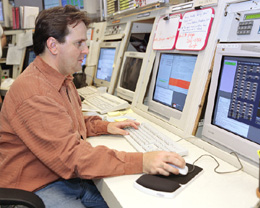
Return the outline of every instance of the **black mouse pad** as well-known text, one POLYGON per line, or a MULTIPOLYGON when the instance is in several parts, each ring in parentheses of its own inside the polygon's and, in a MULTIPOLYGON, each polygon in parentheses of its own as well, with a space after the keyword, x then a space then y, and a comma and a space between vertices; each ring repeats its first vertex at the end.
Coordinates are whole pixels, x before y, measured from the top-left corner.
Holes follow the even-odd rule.
POLYGON ((162 178, 155 175, 144 174, 136 180, 136 183, 146 188, 158 191, 165 192, 173 192, 179 188, 180 188, 180 185, 176 182, 172 180, 168 180, 167 178, 162 178))
POLYGON ((180 175, 182 174, 177 175, 171 174, 168 176, 157 175, 157 177, 163 178, 167 178, 165 179, 176 182, 179 184, 186 184, 202 171, 203 169, 197 166, 190 164, 186 163, 186 165, 188 168, 188 174, 186 175, 180 175))
POLYGON ((167 192, 173 192, 180 188, 182 184, 186 184, 202 171, 202 168, 190 164, 186 164, 189 170, 188 174, 186 175, 177 175, 171 174, 170 176, 154 175, 145 174, 139 177, 136 181, 136 183, 146 188, 151 189, 156 191, 167 192))

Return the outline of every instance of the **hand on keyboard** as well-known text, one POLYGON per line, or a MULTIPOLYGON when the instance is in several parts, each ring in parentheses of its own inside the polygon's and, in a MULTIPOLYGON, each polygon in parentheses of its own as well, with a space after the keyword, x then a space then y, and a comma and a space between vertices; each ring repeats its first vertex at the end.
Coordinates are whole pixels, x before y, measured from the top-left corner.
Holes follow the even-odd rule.
POLYGON ((128 131, 124 130, 124 128, 129 127, 131 127, 135 129, 138 129, 138 127, 140 124, 140 123, 133 120, 127 120, 123 121, 117 122, 112 122, 108 124, 107 129, 108 133, 112 134, 127 135, 130 133, 128 131))
POLYGON ((172 167, 169 163, 177 166, 181 168, 184 168, 186 163, 185 162, 185 161, 181 156, 176 153, 170 152, 161 151, 158 151, 154 152, 148 152, 144 153, 143 158, 143 171, 144 173, 153 174, 159 174, 167 176, 171 173, 175 174, 179 174, 179 170, 176 168, 172 167))

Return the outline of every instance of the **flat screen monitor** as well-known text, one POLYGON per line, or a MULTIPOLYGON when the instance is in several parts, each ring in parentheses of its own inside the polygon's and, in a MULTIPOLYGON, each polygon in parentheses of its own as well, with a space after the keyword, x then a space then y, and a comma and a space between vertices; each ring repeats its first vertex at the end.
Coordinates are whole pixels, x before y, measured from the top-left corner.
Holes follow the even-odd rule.
POLYGON ((135 52, 125 52, 124 57, 123 63, 120 71, 120 75, 116 91, 118 96, 129 101, 132 101, 133 99, 139 77, 145 53, 135 52))
POLYGON ((71 5, 75 6, 80 9, 84 9, 84 0, 61 0, 62 6, 71 5))
POLYGON ((26 66, 30 66, 28 65, 33 62, 36 57, 36 56, 33 50, 33 46, 30 46, 26 48, 26 51, 24 61, 22 72, 23 71, 28 67, 26 66))
POLYGON ((244 158, 253 162, 258 163, 259 159, 257 152, 260 148, 260 92, 260 52, 251 49, 260 48, 260 44, 220 44, 217 49, 215 58, 215 62, 213 70, 212 80, 209 93, 208 103, 205 116, 205 120, 202 134, 203 138, 217 145, 221 146, 226 150, 230 152, 232 151, 236 152, 244 158))
POLYGON ((114 68, 116 56, 117 55, 120 43, 118 42, 104 42, 100 44, 99 56, 97 65, 95 73, 94 81, 94 85, 99 86, 109 87, 114 68))
POLYGON ((176 119, 180 119, 185 106, 187 97, 195 66, 197 59, 197 54, 189 53, 183 53, 158 52, 156 56, 156 61, 153 72, 152 78, 151 85, 148 98, 148 105, 149 111, 155 112, 161 116, 169 119, 172 117, 176 119))
POLYGON ((59 6, 61 5, 60 0, 43 0, 43 5, 44 9, 46 9, 54 7, 59 6))

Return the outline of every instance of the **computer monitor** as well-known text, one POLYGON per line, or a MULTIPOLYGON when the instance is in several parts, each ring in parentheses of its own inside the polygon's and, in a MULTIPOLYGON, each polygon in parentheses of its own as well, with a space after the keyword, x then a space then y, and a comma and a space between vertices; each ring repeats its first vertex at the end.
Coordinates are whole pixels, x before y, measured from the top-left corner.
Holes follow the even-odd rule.
POLYGON ((9 28, 13 25, 11 25, 12 17, 12 6, 9 2, 8 0, 0 0, 0 25, 1 23, 2 27, 9 28))
POLYGON ((144 56, 145 56, 145 53, 137 52, 125 52, 124 57, 123 63, 121 69, 119 78, 117 88, 116 87, 117 96, 129 101, 132 101, 134 96, 135 91, 142 65, 144 56))
POLYGON ((62 6, 71 5, 78 7, 80 9, 84 9, 84 1, 82 0, 61 0, 62 6))
POLYGON ((110 85, 111 77, 113 76, 113 72, 116 58, 117 58, 117 54, 119 49, 120 43, 121 42, 102 42, 101 44, 100 42, 99 56, 95 72, 94 81, 94 85, 98 87, 100 86, 109 87, 110 85))
POLYGON ((197 53, 188 52, 157 52, 156 59, 154 67, 149 91, 148 100, 148 110, 160 116, 169 120, 171 117, 175 119, 180 120, 183 112, 185 109, 186 99, 188 94, 189 88, 191 81, 197 58, 197 53))
POLYGON ((131 31, 130 34, 126 51, 141 52, 145 53, 146 51, 149 40, 153 26, 154 22, 154 18, 143 21, 141 20, 132 23, 131 31))
POLYGON ((28 67, 26 66, 30 66, 28 65, 33 62, 36 57, 36 56, 33 50, 33 46, 30 46, 26 48, 25 56, 23 66, 22 72, 23 71, 28 67))
POLYGON ((260 49, 260 43, 256 44, 219 44, 216 51, 213 73, 209 92, 204 124, 202 134, 202 138, 213 144, 218 146, 229 152, 236 152, 246 160, 257 164, 260 160, 256 150, 260 150, 260 141, 259 137, 260 133, 260 54, 259 47, 260 49))
POLYGON ((4 21, 4 14, 3 7, 3 3, 4 2, 0 1, 0 24, 3 25, 4 21))
POLYGON ((61 2, 60 1, 62 0, 43 0, 43 8, 46 9, 58 6, 62 5, 61 4, 61 2))

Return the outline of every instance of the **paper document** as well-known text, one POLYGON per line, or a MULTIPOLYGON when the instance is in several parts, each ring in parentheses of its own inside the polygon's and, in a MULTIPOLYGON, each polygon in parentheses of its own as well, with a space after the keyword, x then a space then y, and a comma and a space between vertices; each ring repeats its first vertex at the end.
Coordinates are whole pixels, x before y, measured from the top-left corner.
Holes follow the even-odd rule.
POLYGON ((17 35, 17 47, 20 49, 33 45, 33 35, 32 30, 25 30, 24 32, 17 35))
POLYGON ((8 47, 8 49, 6 61, 6 65, 19 65, 21 63, 22 55, 23 50, 18 48, 18 46, 14 46, 13 44, 9 44, 8 47))

